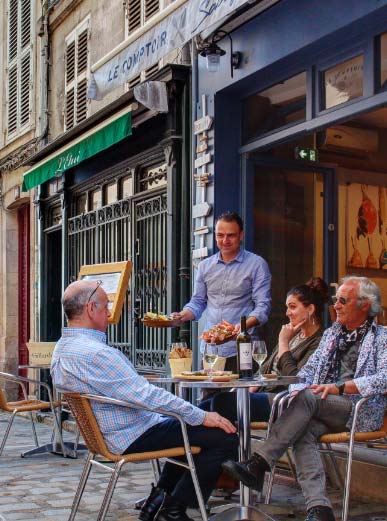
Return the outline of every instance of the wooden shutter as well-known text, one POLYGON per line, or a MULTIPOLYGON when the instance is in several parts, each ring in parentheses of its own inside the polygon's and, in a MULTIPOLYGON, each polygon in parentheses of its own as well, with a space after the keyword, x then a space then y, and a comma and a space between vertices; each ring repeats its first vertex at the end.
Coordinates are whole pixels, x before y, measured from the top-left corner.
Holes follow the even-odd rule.
POLYGON ((31 116, 32 99, 31 95, 32 85, 32 78, 31 74, 32 68, 32 37, 31 33, 32 21, 32 0, 9 0, 8 4, 7 65, 7 130, 8 136, 12 136, 31 123, 31 116))
POLYGON ((128 30, 129 34, 140 27, 141 27, 142 23, 141 12, 141 0, 128 0, 127 7, 128 30))
POLYGON ((148 20, 158 12, 160 7, 159 4, 159 0, 143 0, 145 4, 144 6, 145 14, 144 12, 145 17, 144 18, 146 22, 148 20))
POLYGON ((89 71, 89 51, 88 47, 89 33, 89 21, 88 19, 78 26, 67 38, 66 43, 65 90, 66 91, 64 113, 65 130, 69 129, 83 120, 87 117, 88 100, 87 99, 87 82, 89 71))

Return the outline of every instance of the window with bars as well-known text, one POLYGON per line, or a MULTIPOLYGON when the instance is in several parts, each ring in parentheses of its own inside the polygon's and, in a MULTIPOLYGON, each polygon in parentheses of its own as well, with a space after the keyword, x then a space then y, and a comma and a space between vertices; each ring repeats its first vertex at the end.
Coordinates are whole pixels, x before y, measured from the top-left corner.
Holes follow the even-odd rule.
POLYGON ((64 118, 64 127, 66 131, 79 123, 87 117, 88 108, 87 91, 87 83, 89 75, 89 42, 90 20, 88 17, 68 35, 65 41, 66 46, 65 55, 65 95, 64 118))
POLYGON ((32 102, 32 12, 32 0, 8 0, 7 5, 7 63, 6 74, 7 92, 6 96, 7 108, 7 139, 12 139, 21 132, 28 130, 31 124, 32 102))

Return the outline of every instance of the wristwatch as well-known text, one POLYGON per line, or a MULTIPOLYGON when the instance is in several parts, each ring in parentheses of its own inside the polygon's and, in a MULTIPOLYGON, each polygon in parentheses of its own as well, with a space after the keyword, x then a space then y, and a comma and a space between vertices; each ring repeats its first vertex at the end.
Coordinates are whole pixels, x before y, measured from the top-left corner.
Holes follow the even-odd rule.
POLYGON ((342 384, 335 383, 335 385, 337 388, 339 392, 339 394, 340 396, 344 394, 345 388, 345 383, 340 383, 342 384))

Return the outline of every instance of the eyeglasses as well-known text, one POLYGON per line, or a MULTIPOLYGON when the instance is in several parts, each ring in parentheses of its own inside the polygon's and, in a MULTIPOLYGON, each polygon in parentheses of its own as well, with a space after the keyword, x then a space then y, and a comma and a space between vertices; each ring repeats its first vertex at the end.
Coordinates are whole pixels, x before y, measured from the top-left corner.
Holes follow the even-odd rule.
MULTIPOLYGON (((345 305, 352 299, 354 299, 354 297, 344 297, 332 296, 331 298, 334 305, 338 302, 340 302, 340 304, 345 305)), ((357 297, 356 300, 362 300, 366 297, 357 297)))
POLYGON ((86 305, 91 301, 91 299, 97 290, 100 285, 102 285, 103 280, 97 280, 96 282, 96 286, 90 294, 86 305))

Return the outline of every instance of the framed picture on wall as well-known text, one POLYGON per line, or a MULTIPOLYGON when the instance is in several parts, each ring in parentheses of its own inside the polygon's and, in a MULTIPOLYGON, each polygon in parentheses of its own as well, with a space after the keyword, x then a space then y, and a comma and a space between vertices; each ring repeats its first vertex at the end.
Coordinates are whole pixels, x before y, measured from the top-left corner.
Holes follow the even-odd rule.
POLYGON ((387 238, 387 216, 386 212, 387 194, 387 187, 367 185, 363 184, 354 183, 347 186, 347 220, 346 233, 347 255, 347 267, 354 269, 366 268, 387 270, 387 252, 386 248, 387 238))
POLYGON ((111 315, 109 319, 109 324, 117 324, 119 321, 131 273, 132 265, 132 261, 123 261, 121 262, 91 265, 85 265, 80 268, 78 280, 86 280, 96 282, 101 281, 101 286, 107 294, 108 300, 108 305, 111 315))

